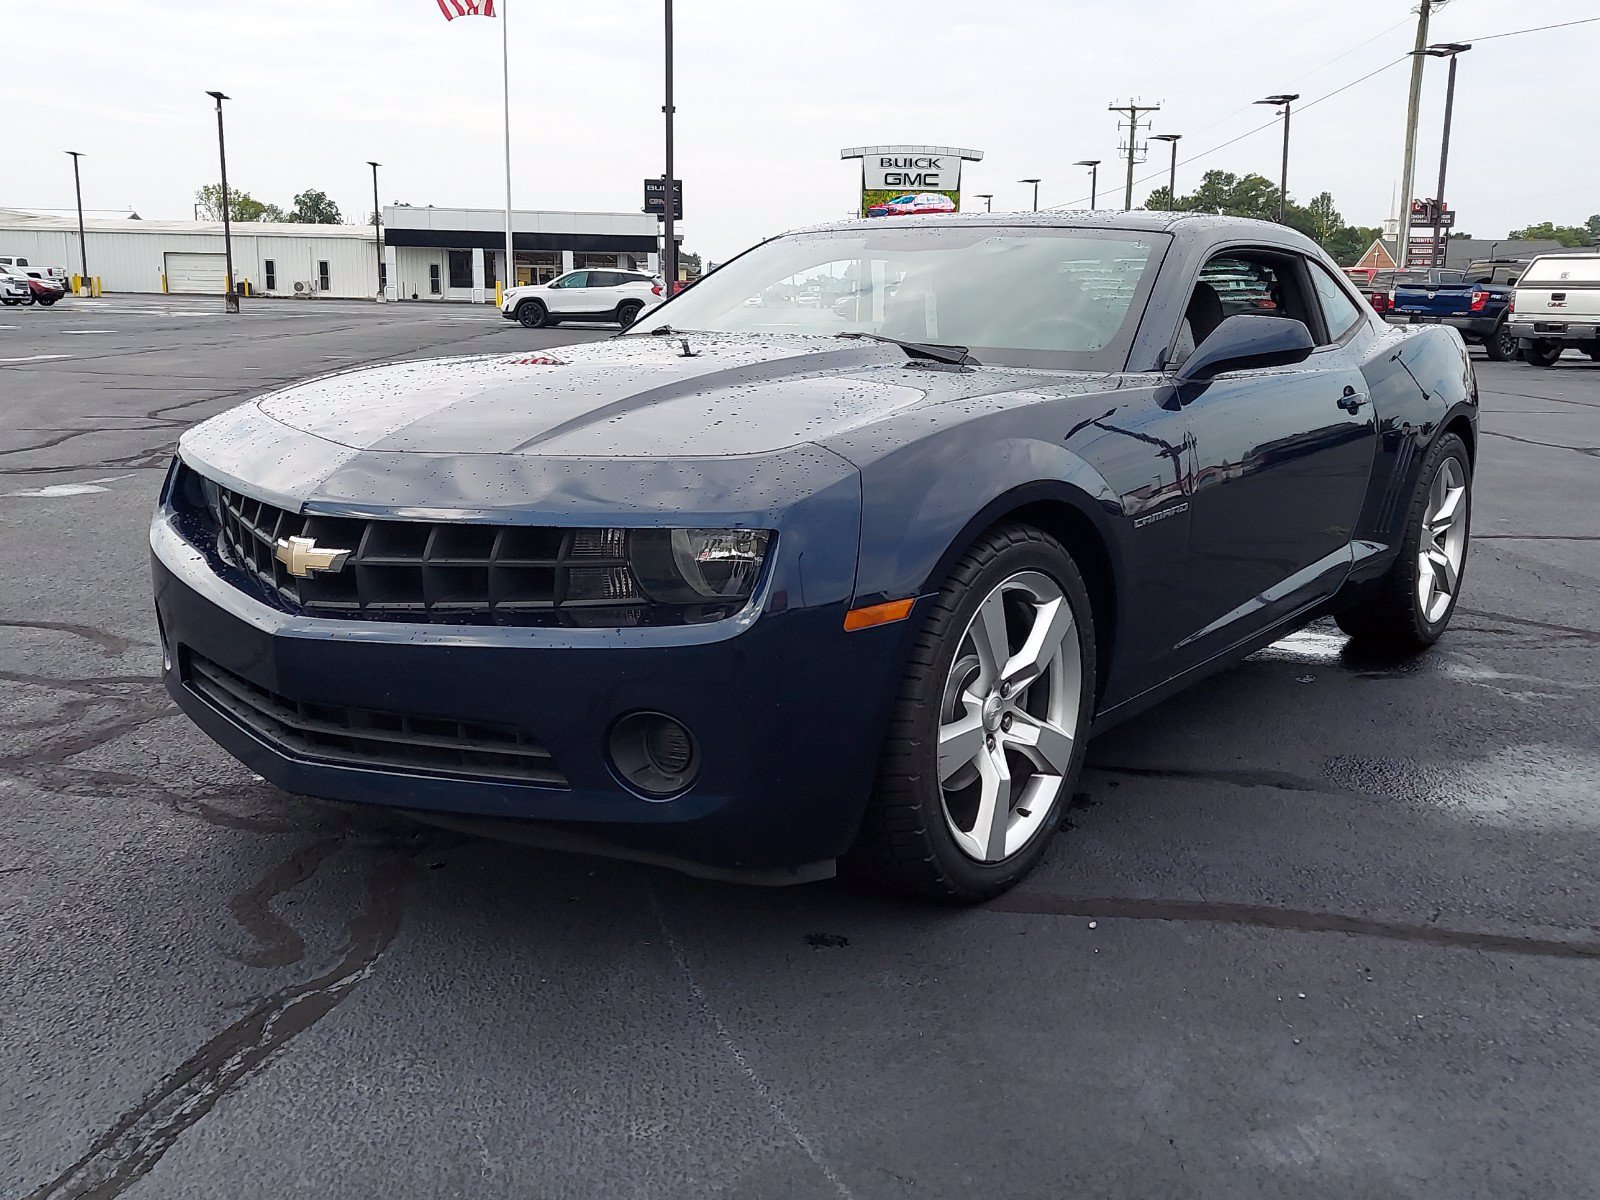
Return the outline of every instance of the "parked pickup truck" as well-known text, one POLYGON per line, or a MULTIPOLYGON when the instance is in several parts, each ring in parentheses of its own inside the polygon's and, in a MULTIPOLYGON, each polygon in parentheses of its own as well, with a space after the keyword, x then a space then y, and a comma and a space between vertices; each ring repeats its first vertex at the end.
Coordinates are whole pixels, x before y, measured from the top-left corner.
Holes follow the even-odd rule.
POLYGON ((1552 366, 1567 346, 1580 349, 1600 362, 1600 254, 1544 255, 1533 260, 1519 278, 1508 323, 1509 332, 1519 340, 1524 361, 1537 366, 1552 366))
POLYGON ((1437 268, 1402 275, 1396 281, 1392 297, 1391 317, 1408 323, 1447 323, 1458 330, 1466 342, 1483 345, 1491 361, 1507 361, 1515 358, 1519 350, 1518 340, 1507 327, 1506 316, 1517 276, 1524 268, 1524 264, 1507 260, 1475 262, 1465 271, 1437 268))

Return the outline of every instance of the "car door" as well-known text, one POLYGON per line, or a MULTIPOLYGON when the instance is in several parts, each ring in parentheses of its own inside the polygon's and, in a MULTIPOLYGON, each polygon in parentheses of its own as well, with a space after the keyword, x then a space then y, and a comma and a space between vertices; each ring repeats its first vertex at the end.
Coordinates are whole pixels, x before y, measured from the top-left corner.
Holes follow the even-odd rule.
POLYGON ((550 311, 559 314, 578 314, 586 311, 584 307, 589 271, 575 271, 559 277, 550 283, 550 311))
POLYGON ((1222 302, 1221 318, 1242 311, 1304 321, 1318 346, 1302 364, 1225 372, 1204 383, 1183 384, 1179 393, 1187 419, 1193 474, 1184 622, 1190 632, 1178 643, 1179 670, 1197 664, 1268 629, 1283 618, 1335 592, 1353 562, 1353 533, 1364 499, 1376 449, 1375 414, 1359 364, 1360 349, 1376 334, 1360 304, 1320 264, 1281 249, 1245 246, 1216 252, 1200 272, 1195 287, 1210 286, 1222 302))
POLYGON ((618 271, 595 270, 589 272, 585 311, 597 314, 609 313, 614 311, 621 297, 620 285, 624 277, 618 271))

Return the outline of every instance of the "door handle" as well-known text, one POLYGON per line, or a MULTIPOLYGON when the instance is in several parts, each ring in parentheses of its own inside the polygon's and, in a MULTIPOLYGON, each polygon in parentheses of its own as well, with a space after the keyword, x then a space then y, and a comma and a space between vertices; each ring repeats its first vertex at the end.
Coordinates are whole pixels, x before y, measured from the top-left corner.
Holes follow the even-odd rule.
POLYGON ((1355 413, 1369 400, 1366 395, 1358 394, 1354 388, 1347 385, 1344 389, 1342 396, 1337 401, 1338 407, 1347 412, 1355 413))

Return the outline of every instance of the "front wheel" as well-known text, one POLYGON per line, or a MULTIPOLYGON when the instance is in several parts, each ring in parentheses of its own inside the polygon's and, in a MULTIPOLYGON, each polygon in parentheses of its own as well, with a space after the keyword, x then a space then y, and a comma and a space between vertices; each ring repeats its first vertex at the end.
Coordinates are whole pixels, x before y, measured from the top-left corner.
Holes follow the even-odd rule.
POLYGON ((548 313, 543 303, 537 300, 528 300, 520 304, 516 310, 516 318, 524 328, 537 328, 542 327, 548 322, 548 313))
POLYGON ((1410 506, 1398 557, 1383 577, 1334 616, 1338 626, 1356 640, 1371 646, 1412 652, 1432 644, 1447 628, 1460 594, 1470 536, 1471 464, 1463 440, 1453 433, 1441 435, 1426 456, 1410 506))
POLYGON ((843 866, 899 893, 953 903, 977 903, 1004 892, 1025 877, 1044 856, 1081 768, 1094 699, 1095 649, 1093 618, 1082 576, 1061 543, 1031 525, 1007 525, 988 534, 962 556, 938 596, 922 602, 926 606, 886 737, 877 786, 857 840, 843 866))
POLYGON ((1585 351, 1585 352, 1593 361, 1600 362, 1600 348, 1592 348, 1585 351))
POLYGON ((1558 345, 1553 346, 1547 343, 1533 343, 1522 350, 1523 361, 1535 366, 1546 367, 1554 365, 1561 355, 1563 349, 1558 345))
POLYGON ((56 297, 39 297, 38 302, 41 306, 48 307, 53 305, 58 298, 56 297))
POLYGON ((1502 321, 1483 342, 1488 357, 1491 361, 1502 362, 1515 360, 1519 353, 1519 339, 1510 333, 1507 323, 1502 321))

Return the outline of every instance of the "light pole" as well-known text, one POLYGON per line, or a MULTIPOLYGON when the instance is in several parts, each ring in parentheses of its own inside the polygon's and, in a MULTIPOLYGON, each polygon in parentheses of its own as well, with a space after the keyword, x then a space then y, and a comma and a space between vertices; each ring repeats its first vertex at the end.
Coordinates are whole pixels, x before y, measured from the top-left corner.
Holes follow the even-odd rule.
POLYGON ((1097 170, 1102 160, 1080 160, 1073 165, 1089 167, 1091 177, 1091 211, 1095 210, 1097 201, 1097 170))
POLYGON ((666 294, 669 298, 677 293, 678 259, 675 237, 675 205, 673 123, 675 108, 673 101, 673 0, 664 0, 665 16, 665 101, 663 107, 665 118, 665 152, 663 272, 666 284, 666 294))
POLYGON ((1435 199, 1434 241, 1435 253, 1434 265, 1441 268, 1447 265, 1446 243, 1443 224, 1445 205, 1445 186, 1452 120, 1457 61, 1458 55, 1471 49, 1471 43, 1442 43, 1428 46, 1424 52, 1428 56, 1448 58, 1449 62, 1446 99, 1444 111, 1438 183, 1435 199))
POLYGON ((1041 181, 1041 178, 1028 178, 1017 181, 1019 182, 1033 185, 1033 198, 1032 207, 1035 212, 1038 210, 1038 186, 1041 181))
POLYGON ((79 160, 83 153, 75 151, 65 151, 73 160, 74 177, 80 245, 81 278, 84 288, 89 288, 87 267, 86 246, 79 166, 79 160))
POLYGON ((1283 122, 1283 141, 1280 190, 1277 218, 1278 223, 1284 223, 1286 207, 1289 143, 1292 102, 1299 98, 1299 94, 1276 94, 1254 102, 1258 104, 1282 105, 1283 122))
POLYGON ((1169 209, 1176 211, 1176 199, 1175 180, 1177 145, 1183 135, 1179 134, 1164 133, 1151 135, 1153 140, 1159 140, 1169 143, 1171 154, 1169 170, 1169 209))
POLYGON ((236 314, 239 310, 239 301, 235 292, 231 240, 231 231, 226 166, 223 113, 222 102, 230 97, 219 91, 212 90, 206 93, 214 98, 217 121, 221 178, 221 203, 225 242, 226 280, 225 311, 236 314))
POLYGON ((975 198, 985 200, 985 213, 992 212, 992 204, 993 194, 975 194, 975 198))
POLYGON ((382 243, 381 239, 377 173, 380 163, 368 159, 368 164, 372 169, 373 191, 373 222, 377 273, 378 294, 381 298, 385 294, 384 283, 384 269, 382 243))

